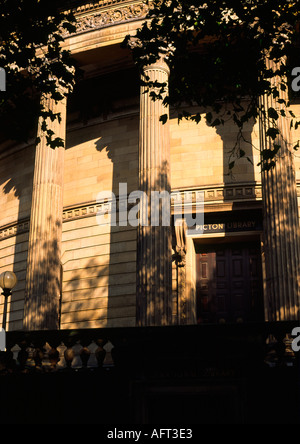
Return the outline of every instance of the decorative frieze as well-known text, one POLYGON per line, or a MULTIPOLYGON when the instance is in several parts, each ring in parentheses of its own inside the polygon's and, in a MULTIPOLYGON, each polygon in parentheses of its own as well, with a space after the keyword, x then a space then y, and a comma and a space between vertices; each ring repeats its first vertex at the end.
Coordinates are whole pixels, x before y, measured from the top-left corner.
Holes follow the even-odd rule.
POLYGON ((99 1, 95 1, 87 3, 77 6, 72 9, 75 14, 85 14, 93 12, 104 8, 117 6, 121 4, 128 3, 128 0, 97 0, 99 1))
MULTIPOLYGON (((214 203, 245 201, 261 201, 262 192, 261 188, 261 184, 255 183, 257 184, 233 185, 223 187, 217 186, 210 188, 200 188, 187 191, 185 190, 173 190, 172 195, 171 208, 178 198, 179 202, 184 202, 187 197, 192 204, 199 200, 198 193, 204 193, 204 202, 208 205, 214 203)), ((110 207, 108 203, 99 204, 92 202, 83 203, 63 210, 62 219, 65 222, 80 219, 87 217, 95 217, 100 210, 102 214, 105 210, 109 211, 110 207)), ((16 224, 16 222, 0 227, 0 241, 29 231, 29 219, 22 221, 16 224)), ((297 185, 297 194, 300 198, 300 182, 297 185)), ((118 208, 118 196, 116 196, 117 210, 118 208)), ((127 207, 129 208, 134 205, 129 203, 127 207)))
POLYGON ((140 2, 132 3, 133 2, 115 1, 105 1, 103 2, 97 2, 99 6, 92 9, 93 10, 86 8, 83 12, 86 14, 83 14, 81 9, 79 15, 77 9, 75 13, 77 15, 76 34, 120 23, 132 20, 140 19, 144 18, 148 9, 146 5, 140 2))
MULTIPOLYGON (((257 183, 255 184, 241 184, 226 186, 218 186, 188 190, 175 190, 171 192, 172 196, 171 207, 177 199, 181 202, 189 200, 192 204, 199 201, 198 193, 204 193, 204 202, 208 205, 211 203, 234 202, 239 201, 261 201, 261 185, 257 183)), ((62 216, 63 222, 66 222, 87 217, 95 217, 99 211, 104 212, 105 208, 109 211, 109 204, 107 203, 99 204, 93 201, 73 206, 69 208, 64 208, 62 216)), ((18 223, 16 222, 0 227, 0 241, 17 235, 23 233, 28 232, 29 228, 29 219, 25 220, 18 223)), ((297 193, 300 197, 300 182, 297 186, 297 193)), ((117 209, 119 203, 118 196, 116 196, 117 209)), ((129 208, 134 204, 128 204, 129 208)))
POLYGON ((10 224, 10 225, 1 229, 0 230, 0 240, 1 240, 16 236, 16 235, 28 232, 29 230, 29 220, 27 220, 23 222, 10 224))

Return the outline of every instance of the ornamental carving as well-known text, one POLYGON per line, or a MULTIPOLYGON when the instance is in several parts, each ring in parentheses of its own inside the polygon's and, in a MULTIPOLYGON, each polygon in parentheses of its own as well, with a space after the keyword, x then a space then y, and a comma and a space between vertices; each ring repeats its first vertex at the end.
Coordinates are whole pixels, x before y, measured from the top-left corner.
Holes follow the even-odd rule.
POLYGON ((95 29, 131 20, 145 17, 147 10, 146 5, 142 4, 134 4, 116 8, 112 8, 107 10, 95 13, 95 14, 82 17, 77 17, 77 29, 76 33, 80 33, 85 31, 89 31, 95 29))

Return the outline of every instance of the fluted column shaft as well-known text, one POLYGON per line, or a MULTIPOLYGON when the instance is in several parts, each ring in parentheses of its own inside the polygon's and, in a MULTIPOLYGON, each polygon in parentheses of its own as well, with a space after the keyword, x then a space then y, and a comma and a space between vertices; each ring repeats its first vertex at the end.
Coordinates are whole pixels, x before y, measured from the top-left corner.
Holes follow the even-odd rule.
MULTIPOLYGON (((267 171, 262 171, 263 221, 263 236, 265 260, 266 286, 266 293, 265 308, 267 320, 272 321, 299 319, 300 281, 299 220, 298 212, 297 193, 290 125, 289 119, 281 115, 277 105, 275 104, 272 96, 264 96, 262 100, 266 110, 270 107, 276 108, 279 115, 278 126, 281 133, 276 141, 281 146, 275 160, 275 166, 267 171)), ((261 149, 272 149, 272 142, 266 134, 269 126, 267 119, 261 118, 260 136, 261 140, 261 149)), ((271 61, 267 60, 267 68, 274 68, 271 61)), ((286 99, 285 92, 281 92, 282 98, 286 99)))
MULTIPOLYGON (((146 216, 143 223, 138 226, 137 257, 137 325, 141 326, 152 325, 167 325, 171 323, 171 235, 170 216, 167 225, 162 218, 162 212, 169 209, 165 207, 170 193, 170 153, 169 126, 168 122, 164 124, 159 120, 160 116, 169 112, 160 100, 153 101, 150 95, 151 91, 146 92, 146 88, 142 86, 140 98, 139 172, 139 189, 146 194, 147 199, 142 206, 142 214, 146 216), (154 225, 150 215, 158 208, 153 206, 153 192, 165 193, 166 201, 160 200, 159 217, 159 223, 154 225)), ((156 63, 145 68, 144 74, 149 77, 150 81, 155 81, 168 83, 169 70, 165 62, 161 59, 156 63)))
MULTIPOLYGON (((41 142, 36 146, 30 226, 28 250, 26 281, 24 317, 24 328, 29 330, 50 329, 58 329, 59 306, 61 287, 61 267, 60 263, 61 253, 61 244, 63 199, 64 147, 51 148, 47 145, 45 135, 41 129, 41 122, 39 122, 38 133, 41 142)), ((48 122, 48 128, 54 132, 54 137, 59 137, 64 140, 66 128, 66 99, 56 103, 51 99, 45 99, 45 105, 55 113, 61 113, 61 121, 48 122)))

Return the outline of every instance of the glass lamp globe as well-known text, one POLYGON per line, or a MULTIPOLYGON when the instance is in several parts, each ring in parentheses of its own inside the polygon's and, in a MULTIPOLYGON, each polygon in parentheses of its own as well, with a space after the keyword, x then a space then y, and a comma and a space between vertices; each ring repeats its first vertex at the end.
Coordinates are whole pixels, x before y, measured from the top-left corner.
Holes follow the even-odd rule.
POLYGON ((12 290, 15 286, 17 283, 17 278, 14 272, 8 271, 4 271, 6 272, 1 273, 0 278, 0 287, 4 290, 12 290))

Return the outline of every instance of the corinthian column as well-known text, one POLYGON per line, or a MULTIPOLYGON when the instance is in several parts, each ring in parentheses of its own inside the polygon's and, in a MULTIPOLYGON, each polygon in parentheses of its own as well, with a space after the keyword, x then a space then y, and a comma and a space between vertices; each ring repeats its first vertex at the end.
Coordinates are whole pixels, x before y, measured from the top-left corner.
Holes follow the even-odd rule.
MULTIPOLYGON (((265 305, 266 317, 269 321, 292 320, 299 319, 300 283, 299 217, 298 213, 297 194, 293 155, 292 150, 292 142, 289 119, 281 115, 278 104, 275 104, 272 96, 265 96, 261 99, 265 110, 272 107, 279 113, 278 126, 280 133, 275 143, 281 146, 275 158, 275 166, 262 172, 263 218, 263 234, 266 277, 266 296, 265 305)), ((273 149, 272 142, 266 133, 269 127, 268 120, 262 117, 260 123, 261 149, 273 149)), ((268 68, 275 69, 271 61, 267 60, 268 68)), ((281 92, 282 98, 286 99, 285 93, 281 92)))
MULTIPOLYGON (((29 330, 50 329, 57 329, 59 318, 59 306, 61 287, 60 246, 61 240, 63 204, 64 147, 51 148, 46 142, 46 138, 39 121, 38 134, 41 142, 36 146, 30 226, 28 250, 24 313, 24 328, 29 330)), ((61 114, 61 121, 48 122, 48 128, 52 130, 55 137, 59 137, 64 140, 66 127, 66 99, 56 103, 51 99, 45 99, 44 107, 61 114)))
MULTIPOLYGON (((159 120, 160 116, 168 112, 160 100, 152 101, 151 92, 142 87, 140 99, 140 129, 139 152, 139 188, 147 197, 142 206, 141 217, 141 222, 138 228, 137 255, 137 322, 138 326, 155 325, 167 325, 171 323, 171 237, 170 214, 169 208, 170 202, 170 153, 169 130, 168 122, 164 124, 159 120)), ((164 60, 160 59, 157 63, 145 67, 144 74, 152 82, 168 83, 169 70, 164 60)))

